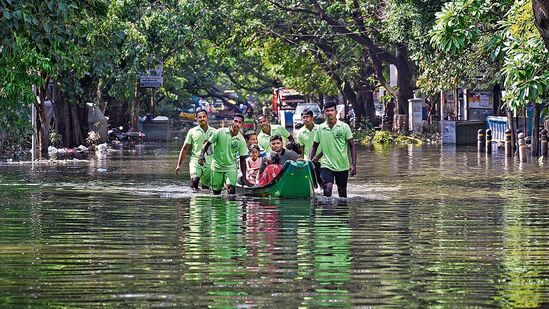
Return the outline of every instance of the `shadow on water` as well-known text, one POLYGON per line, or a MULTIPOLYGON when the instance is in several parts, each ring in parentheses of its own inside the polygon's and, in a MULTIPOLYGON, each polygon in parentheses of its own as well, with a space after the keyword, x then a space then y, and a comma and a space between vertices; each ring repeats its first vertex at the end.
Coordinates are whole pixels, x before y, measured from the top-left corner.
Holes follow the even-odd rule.
POLYGON ((116 306, 141 307, 321 307, 325 306, 456 307, 485 306, 538 307, 549 301, 549 208, 547 165, 531 162, 521 166, 495 154, 492 158, 480 157, 468 148, 412 147, 360 148, 359 173, 350 183, 348 199, 318 197, 311 200, 258 199, 233 196, 213 197, 206 193, 192 194, 187 184, 188 174, 177 177, 172 172, 178 149, 162 150, 149 149, 138 155, 110 156, 105 160, 49 166, 0 165, 0 307, 59 307, 116 306))

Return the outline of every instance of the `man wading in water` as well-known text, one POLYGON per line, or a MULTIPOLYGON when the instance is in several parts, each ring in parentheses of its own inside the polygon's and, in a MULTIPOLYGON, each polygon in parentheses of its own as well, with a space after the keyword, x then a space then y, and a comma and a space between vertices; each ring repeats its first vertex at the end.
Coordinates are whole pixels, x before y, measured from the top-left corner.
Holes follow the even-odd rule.
POLYGON ((228 194, 235 194, 235 187, 237 183, 238 173, 237 154, 240 158, 240 168, 244 176, 242 180, 245 185, 252 185, 245 179, 246 171, 246 165, 245 161, 248 151, 245 140, 240 131, 244 118, 240 113, 233 116, 233 122, 229 128, 218 128, 211 137, 205 142, 199 158, 199 162, 202 166, 206 163, 205 155, 211 145, 214 145, 213 158, 211 164, 212 178, 211 182, 212 190, 214 195, 220 195, 224 185, 227 185, 228 194))
POLYGON ((214 132, 216 130, 208 125, 208 116, 206 110, 197 110, 195 114, 199 125, 190 129, 186 136, 184 143, 180 151, 175 172, 179 176, 180 166, 189 150, 191 150, 189 165, 189 172, 191 179, 191 187, 193 191, 199 191, 198 185, 200 181, 203 189, 208 189, 211 184, 211 173, 210 166, 212 159, 211 153, 208 153, 205 157, 206 165, 200 165, 199 162, 200 153, 204 143, 214 132))
POLYGON ((337 185, 339 197, 347 197, 347 186, 348 176, 354 176, 356 173, 356 149, 353 140, 353 136, 349 125, 337 119, 336 114, 336 104, 331 102, 324 105, 324 112, 326 120, 323 124, 319 125, 313 140, 313 145, 309 157, 314 161, 318 161, 318 157, 314 157, 320 144, 323 155, 320 159, 321 168, 320 173, 323 184, 323 195, 328 197, 332 196, 332 192, 334 181, 337 185))

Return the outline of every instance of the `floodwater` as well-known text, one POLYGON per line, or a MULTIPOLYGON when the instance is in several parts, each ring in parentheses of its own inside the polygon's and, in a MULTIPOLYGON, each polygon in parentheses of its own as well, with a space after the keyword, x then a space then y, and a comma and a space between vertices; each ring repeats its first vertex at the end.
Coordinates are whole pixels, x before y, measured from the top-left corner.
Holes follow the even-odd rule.
POLYGON ((496 153, 492 157, 478 156, 474 149, 433 146, 418 146, 359 148, 359 174, 350 180, 350 199, 278 200, 192 194, 188 187, 188 173, 177 178, 173 173, 179 147, 156 145, 134 152, 111 152, 104 160, 50 165, 0 164, 0 307, 240 307, 391 307, 541 307, 549 304, 549 162, 535 160, 521 164, 496 153))

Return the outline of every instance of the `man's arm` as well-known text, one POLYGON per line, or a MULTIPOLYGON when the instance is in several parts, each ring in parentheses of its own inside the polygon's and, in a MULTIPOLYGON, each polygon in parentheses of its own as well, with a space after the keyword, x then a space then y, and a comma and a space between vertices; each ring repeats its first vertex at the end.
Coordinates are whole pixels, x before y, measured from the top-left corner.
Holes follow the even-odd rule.
POLYGON ((181 164, 185 158, 185 156, 189 150, 191 146, 190 144, 184 144, 180 151, 176 167, 175 171, 176 175, 179 175, 180 167, 181 164))
POLYGON ((351 167, 350 172, 350 176, 354 176, 356 173, 356 148, 352 138, 348 140, 348 142, 350 149, 351 154, 350 161, 351 167))
POLYGON ((293 137, 287 130, 284 126, 279 127, 282 129, 280 133, 281 133, 282 136, 287 137, 288 141, 291 142, 295 142, 294 138, 293 137))
POLYGON ((200 165, 204 165, 205 163, 205 154, 208 150, 211 144, 209 141, 205 141, 199 157, 199 161, 198 161, 200 165))
POLYGON ((309 155, 309 159, 315 162, 319 160, 315 160, 315 157, 319 144, 318 142, 313 142, 313 143, 310 154, 309 155))
POLYGON ((246 156, 240 156, 240 166, 242 175, 241 177, 242 183, 249 186, 253 186, 247 179, 246 174, 247 176, 247 171, 246 156))

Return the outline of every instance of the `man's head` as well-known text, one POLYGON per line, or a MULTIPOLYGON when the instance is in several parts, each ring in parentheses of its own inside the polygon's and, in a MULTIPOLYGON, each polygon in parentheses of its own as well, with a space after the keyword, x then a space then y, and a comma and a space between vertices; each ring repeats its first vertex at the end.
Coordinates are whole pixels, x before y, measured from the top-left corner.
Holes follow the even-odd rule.
POLYGON ((237 131, 236 132, 240 131, 242 124, 244 120, 244 116, 243 115, 238 113, 233 116, 233 124, 232 122, 233 131, 237 131))
POLYGON ((312 124, 314 124, 314 118, 312 110, 308 109, 305 109, 301 114, 301 118, 305 126, 309 126, 312 124))
POLYGON ((248 146, 253 145, 258 143, 257 137, 257 133, 253 130, 249 130, 244 133, 244 136, 248 146))
POLYGON ((245 114, 247 115, 251 115, 249 116, 253 115, 253 108, 249 106, 247 106, 246 109, 245 114))
POLYGON ((336 104, 335 102, 329 102, 324 105, 324 112, 326 120, 327 121, 331 123, 335 123, 337 119, 336 117, 337 113, 336 104))
POLYGON ((270 138, 270 146, 272 151, 274 152, 278 152, 282 151, 282 139, 279 135, 275 135, 270 138))
POLYGON ((199 125, 203 125, 207 123, 208 118, 207 111, 203 109, 197 109, 195 112, 196 119, 199 125))
POLYGON ((261 129, 267 129, 269 126, 270 125, 268 120, 266 116, 267 115, 261 114, 259 115, 258 115, 256 119, 258 124, 259 125, 261 129))

